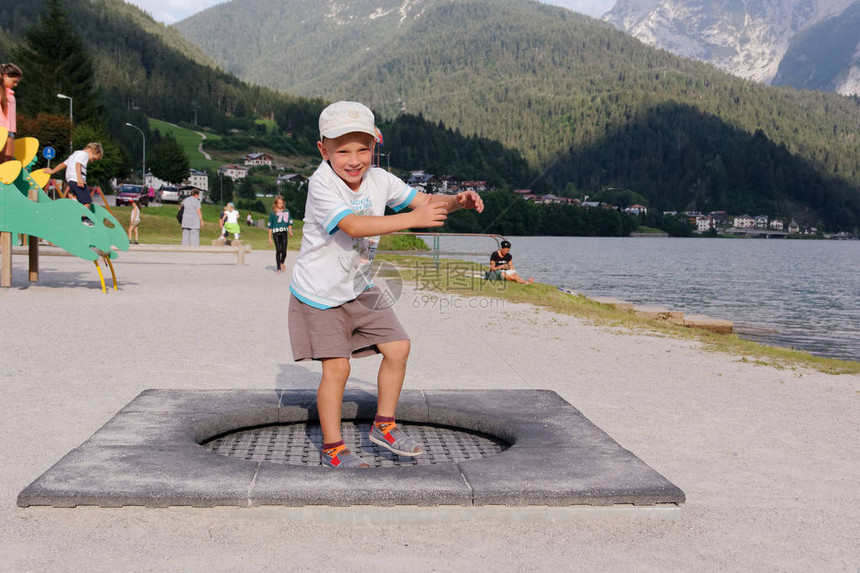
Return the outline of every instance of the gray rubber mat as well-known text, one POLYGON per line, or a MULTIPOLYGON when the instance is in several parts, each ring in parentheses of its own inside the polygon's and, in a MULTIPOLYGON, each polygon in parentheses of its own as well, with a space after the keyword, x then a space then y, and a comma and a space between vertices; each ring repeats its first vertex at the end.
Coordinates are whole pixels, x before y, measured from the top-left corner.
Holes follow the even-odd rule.
MULTIPOLYGON (((477 433, 438 426, 401 423, 397 424, 424 447, 424 453, 415 457, 407 457, 394 454, 372 443, 368 437, 371 427, 371 423, 343 423, 342 433, 345 444, 373 467, 390 467, 413 466, 454 463, 496 455, 507 449, 508 445, 502 441, 477 433)), ((322 435, 320 426, 315 424, 291 424, 255 428, 231 433, 201 444, 208 450, 221 455, 248 460, 294 465, 321 465, 320 458, 322 435)))

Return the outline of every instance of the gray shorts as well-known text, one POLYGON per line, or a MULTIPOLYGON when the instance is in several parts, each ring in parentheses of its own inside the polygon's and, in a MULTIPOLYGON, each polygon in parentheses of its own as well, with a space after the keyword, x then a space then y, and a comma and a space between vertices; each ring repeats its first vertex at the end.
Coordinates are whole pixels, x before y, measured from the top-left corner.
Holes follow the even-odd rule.
POLYGON ((390 304, 385 301, 381 291, 375 287, 371 287, 354 300, 337 307, 326 309, 318 309, 303 303, 291 295, 289 307, 289 332, 294 360, 299 361, 313 359, 361 357, 380 353, 377 346, 381 343, 410 340, 396 316, 390 304))

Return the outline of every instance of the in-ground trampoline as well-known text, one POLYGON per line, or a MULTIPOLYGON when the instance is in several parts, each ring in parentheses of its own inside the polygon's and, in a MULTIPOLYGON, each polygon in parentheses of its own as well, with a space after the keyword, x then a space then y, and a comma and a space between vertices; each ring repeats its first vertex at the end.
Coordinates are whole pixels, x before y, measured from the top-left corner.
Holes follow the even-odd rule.
POLYGON ((538 390, 465 390, 403 391, 398 408, 398 422, 425 446, 425 454, 412 458, 398 457, 370 443, 366 436, 377 405, 374 394, 347 390, 343 406, 344 436, 347 444, 373 465, 368 469, 336 470, 320 466, 320 436, 314 391, 242 390, 148 390, 141 393, 79 447, 71 451, 20 493, 17 505, 66 507, 267 506, 517 506, 677 507, 685 501, 684 492, 615 441, 554 392, 538 390))

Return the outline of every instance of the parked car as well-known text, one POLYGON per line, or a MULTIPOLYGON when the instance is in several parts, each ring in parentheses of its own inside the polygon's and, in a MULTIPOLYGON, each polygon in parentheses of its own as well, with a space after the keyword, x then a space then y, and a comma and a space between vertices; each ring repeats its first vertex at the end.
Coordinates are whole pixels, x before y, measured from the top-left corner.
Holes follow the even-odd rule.
POLYGON ((180 193, 178 187, 168 186, 164 186, 159 190, 157 195, 161 203, 168 202, 178 203, 180 200, 180 193))
POLYGON ((117 194, 115 203, 117 206, 130 205, 133 201, 137 200, 141 206, 147 206, 149 203, 149 197, 146 189, 143 185, 126 184, 121 185, 117 194))

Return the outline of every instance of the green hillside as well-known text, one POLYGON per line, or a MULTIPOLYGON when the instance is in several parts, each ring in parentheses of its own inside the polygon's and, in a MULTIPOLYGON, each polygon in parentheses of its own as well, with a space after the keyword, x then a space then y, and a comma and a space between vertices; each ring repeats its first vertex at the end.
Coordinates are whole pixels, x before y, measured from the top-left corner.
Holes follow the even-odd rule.
MULTIPOLYGON (((189 159, 190 166, 195 169, 207 171, 211 173, 215 171, 223 162, 211 159, 207 159, 199 150, 199 146, 204 141, 198 133, 193 130, 181 127, 171 123, 155 119, 149 119, 148 122, 150 129, 159 131, 162 135, 171 134, 182 147, 189 159)), ((216 141, 221 139, 221 136, 217 134, 206 134, 207 141, 211 140, 216 141)))
MULTIPOLYGON (((604 24, 569 11, 526 0, 341 0, 324 10, 309 0, 246 0, 218 5, 172 29, 153 22, 145 13, 118 0, 62 0, 93 59, 107 131, 127 149, 129 163, 141 155, 141 137, 124 123, 146 127, 148 117, 226 137, 207 146, 221 159, 263 149, 282 156, 314 157, 317 117, 327 99, 360 99, 375 108, 385 134, 386 160, 402 173, 414 169, 490 181, 496 186, 580 196, 604 188, 627 188, 643 196, 654 209, 711 209, 791 217, 832 230, 854 230, 860 221, 860 99, 761 86, 729 76, 711 67, 654 50, 604 24), (271 80, 287 77, 294 96, 246 83, 208 64, 205 56, 175 33, 190 26, 228 53, 242 54, 247 68, 265 70, 271 80)), ((0 56, 4 59, 45 5, 37 0, 25 6, 0 6, 0 56)), ((25 71, 18 112, 28 114, 27 83, 37 80, 25 71)), ((62 117, 67 101, 51 100, 52 112, 62 117)))
MULTIPOLYGON (((220 70, 194 45, 185 40, 173 29, 155 22, 143 11, 120 0, 63 0, 62 4, 77 34, 85 40, 84 44, 92 59, 107 130, 137 156, 141 154, 139 134, 124 126, 126 122, 146 127, 147 116, 193 127, 200 126, 217 133, 239 130, 254 130, 256 119, 290 115, 294 111, 308 106, 317 114, 321 103, 278 93, 268 88, 250 85, 220 70)), ((6 61, 28 27, 33 25, 45 11, 45 0, 34 1, 0 8, 0 19, 4 40, 0 45, 0 55, 6 61)), ((68 113, 68 101, 55 100, 53 109, 32 109, 28 108, 27 82, 37 81, 24 70, 25 80, 20 87, 19 113, 34 116, 37 112, 68 113)))
POLYGON ((216 5, 174 25, 181 34, 198 45, 225 70, 249 82, 289 92, 308 95, 314 91, 302 89, 302 84, 339 74, 347 74, 362 67, 368 57, 385 48, 392 39, 410 30, 411 24, 421 19, 426 6, 432 6, 437 0, 340 0, 336 2, 320 2, 316 0, 243 0, 216 5))
MULTIPOLYGON (((177 30, 155 21, 147 14, 135 6, 121 1, 111 0, 70 0, 64 3, 72 14, 85 15, 95 20, 97 24, 107 21, 132 23, 136 34, 142 33, 156 38, 167 48, 205 66, 215 67, 214 61, 195 44, 187 41, 177 30)), ((34 24, 43 13, 45 8, 44 0, 35 0, 27 2, 0 2, 0 21, 5 31, 13 36, 18 35, 28 27, 34 24)), ((100 28, 86 26, 86 29, 98 32, 100 28)), ((113 39, 123 44, 126 40, 121 37, 113 39)), ((100 29, 105 32, 109 30, 100 29)))
MULTIPOLYGON (((316 148, 318 115, 327 102, 321 99, 293 96, 246 83, 214 67, 200 49, 186 41, 173 29, 154 22, 146 13, 120 0, 54 0, 61 4, 93 61, 100 105, 106 130, 124 148, 125 176, 132 167, 139 168, 143 141, 139 133, 125 124, 130 123, 144 130, 150 153, 156 140, 153 130, 172 133, 185 148, 193 167, 206 169, 214 164, 237 161, 244 153, 266 150, 284 164, 302 169, 307 174, 309 158, 319 158, 316 148), (204 147, 214 160, 206 161, 196 150, 199 139, 197 130, 208 135, 204 147)), ((481 173, 463 164, 462 158, 482 156, 474 165, 491 170, 493 181, 502 186, 520 186, 530 176, 518 154, 487 140, 464 137, 428 122, 421 122, 421 131, 460 160, 449 167, 445 161, 434 162, 441 172, 476 176, 481 173), (517 180, 506 180, 501 173, 517 172, 517 180)), ((45 0, 36 0, 28 4, 0 5, 0 61, 7 61, 27 30, 46 14, 45 0)), ((68 112, 68 101, 53 98, 53 93, 68 92, 69 86, 52 85, 43 107, 35 108, 26 92, 39 78, 25 70, 25 79, 19 87, 19 116, 35 117, 37 113, 52 113, 61 123, 68 112)), ((79 99, 74 102, 76 111, 81 103, 79 99)))
POLYGON ((398 11, 399 2, 341 1, 331 13, 306 0, 236 0, 219 5, 176 25, 221 64, 247 78, 309 96, 367 101, 383 117, 396 118, 402 108, 470 135, 487 137, 521 152, 536 170, 545 170, 548 177, 534 183, 540 189, 630 187, 644 195, 653 205, 669 209, 761 210, 775 216, 800 216, 831 228, 854 229, 860 222, 860 140, 857 136, 860 99, 764 86, 730 76, 712 67, 651 48, 609 26, 573 12, 527 0, 425 0, 409 4, 409 10, 398 11), (233 49, 214 45, 223 37, 240 38, 233 49), (694 135, 711 129, 721 135, 701 143, 694 135))

